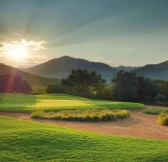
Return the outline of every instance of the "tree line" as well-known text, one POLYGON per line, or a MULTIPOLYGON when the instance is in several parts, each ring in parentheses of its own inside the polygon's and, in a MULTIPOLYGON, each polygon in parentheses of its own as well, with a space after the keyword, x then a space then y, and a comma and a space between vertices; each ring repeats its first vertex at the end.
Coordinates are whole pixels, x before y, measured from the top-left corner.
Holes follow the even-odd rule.
POLYGON ((102 77, 102 76, 95 73, 94 71, 90 72, 87 70, 83 70, 77 69, 79 70, 72 70, 71 74, 66 78, 61 80, 60 83, 48 85, 47 89, 47 93, 64 93, 69 94, 76 95, 89 98, 103 99, 121 101, 142 102, 162 102, 168 100, 168 96, 167 93, 168 91, 164 92, 165 86, 166 84, 162 82, 162 84, 158 81, 154 81, 148 78, 142 76, 138 76, 135 74, 130 72, 124 71, 119 71, 116 75, 116 77, 112 79, 111 85, 106 84, 106 82, 102 77))
MULTIPOLYGON (((46 93, 58 93, 76 95, 88 98, 101 99, 117 101, 124 101, 152 103, 167 103, 168 99, 168 81, 158 80, 152 80, 148 78, 142 76, 138 76, 133 73, 125 71, 120 71, 117 73, 115 78, 113 78, 111 84, 107 84, 105 79, 103 79, 101 75, 96 74, 94 71, 90 72, 87 70, 83 70, 79 69, 77 70, 73 70, 67 78, 62 79, 59 83, 47 85, 46 93)), ((9 74, 1 75, 0 78, 0 93, 18 93, 33 94, 31 85, 27 81, 23 80, 20 76, 10 73, 9 74)))

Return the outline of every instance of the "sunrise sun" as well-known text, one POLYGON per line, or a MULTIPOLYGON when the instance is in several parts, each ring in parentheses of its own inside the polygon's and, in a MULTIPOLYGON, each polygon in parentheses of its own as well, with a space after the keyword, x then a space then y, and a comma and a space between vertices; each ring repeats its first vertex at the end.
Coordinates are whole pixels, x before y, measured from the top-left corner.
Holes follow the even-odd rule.
POLYGON ((7 51, 8 56, 14 59, 22 59, 26 56, 27 52, 27 51, 25 47, 21 47, 17 46, 19 47, 15 47, 8 49, 8 53, 7 51))

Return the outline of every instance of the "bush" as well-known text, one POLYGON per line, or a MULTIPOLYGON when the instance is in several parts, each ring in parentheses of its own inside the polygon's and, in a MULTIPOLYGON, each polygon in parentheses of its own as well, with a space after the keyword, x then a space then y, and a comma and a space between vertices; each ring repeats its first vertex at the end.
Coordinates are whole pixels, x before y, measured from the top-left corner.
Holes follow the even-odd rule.
POLYGON ((163 95, 159 93, 155 98, 155 100, 161 102, 166 101, 166 96, 163 95))
POLYGON ((45 89, 42 87, 32 87, 32 94, 35 95, 40 95, 45 94, 45 89))
POLYGON ((71 87, 65 86, 63 86, 63 85, 59 83, 60 84, 51 84, 47 86, 46 93, 54 93, 67 94, 74 95, 78 95, 76 90, 71 87))
POLYGON ((168 102, 166 100, 165 102, 161 101, 163 102, 157 101, 153 102, 146 102, 144 103, 148 105, 152 105, 161 106, 168 107, 168 102))
POLYGON ((41 110, 38 110, 32 113, 32 118, 39 118, 48 119, 61 120, 78 121, 89 121, 93 122, 102 121, 112 121, 118 119, 125 119, 129 117, 130 115, 128 111, 126 110, 91 110, 67 110, 56 112, 45 112, 41 110))
POLYGON ((155 80, 156 83, 159 84, 160 89, 160 93, 166 97, 166 101, 168 101, 168 81, 160 80, 155 80))
POLYGON ((161 113, 158 118, 157 120, 158 124, 166 126, 168 126, 168 114, 162 113, 161 113))

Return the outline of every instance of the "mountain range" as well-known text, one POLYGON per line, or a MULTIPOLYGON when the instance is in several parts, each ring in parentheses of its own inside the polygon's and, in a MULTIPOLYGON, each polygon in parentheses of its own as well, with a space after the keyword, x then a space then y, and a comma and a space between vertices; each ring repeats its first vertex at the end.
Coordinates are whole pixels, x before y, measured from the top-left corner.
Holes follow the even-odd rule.
POLYGON ((109 81, 115 76, 118 70, 106 64, 98 62, 91 62, 87 60, 75 58, 68 56, 64 56, 56 59, 53 59, 44 63, 38 65, 30 68, 24 69, 23 69, 24 71, 36 74, 43 76, 55 78, 61 79, 67 77, 70 73, 73 70, 82 69, 82 70, 86 69, 89 71, 96 71, 96 73, 102 75, 102 77, 109 81))
POLYGON ((41 64, 28 68, 21 69, 17 69, 1 63, 0 66, 0 75, 12 72, 14 72, 33 85, 46 85, 50 83, 54 83, 58 81, 58 79, 66 78, 69 74, 70 74, 71 70, 82 69, 86 69, 89 71, 94 71, 98 74, 102 75, 103 78, 107 80, 109 84, 111 80, 116 74, 119 70, 124 70, 132 72, 138 74, 136 75, 140 75, 154 79, 168 80, 168 61, 163 62, 158 64, 152 64, 140 67, 128 67, 126 66, 112 67, 106 64, 99 62, 93 62, 83 59, 75 58, 68 56, 64 56, 62 57, 50 60, 41 64))
POLYGON ((136 74, 140 75, 153 79, 155 79, 168 80, 168 59, 167 61, 157 64, 152 64, 141 67, 134 70, 132 72, 136 73, 136 74))
POLYGON ((124 70, 136 73, 138 75, 140 75, 154 79, 168 80, 168 61, 163 62, 158 64, 148 65, 141 67, 134 67, 126 66, 112 67, 106 64, 99 62, 92 62, 87 60, 75 58, 68 56, 64 56, 59 58, 50 60, 44 63, 25 69, 23 69, 24 71, 40 75, 42 76, 56 78, 61 79, 66 77, 70 74, 71 70, 82 69, 86 69, 89 71, 95 71, 99 74, 110 83, 111 80, 116 74, 119 70, 124 70))

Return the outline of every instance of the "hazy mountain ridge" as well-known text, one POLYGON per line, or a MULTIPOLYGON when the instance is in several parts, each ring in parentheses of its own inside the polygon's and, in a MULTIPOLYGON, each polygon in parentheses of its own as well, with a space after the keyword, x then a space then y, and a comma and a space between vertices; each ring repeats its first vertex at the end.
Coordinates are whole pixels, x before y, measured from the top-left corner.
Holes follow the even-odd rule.
POLYGON ((61 79, 67 77, 70 73, 72 70, 81 69, 86 69, 89 71, 96 71, 96 73, 102 75, 102 77, 108 81, 109 81, 114 77, 117 72, 117 70, 106 64, 98 62, 91 62, 87 60, 75 58, 67 56, 65 56, 55 59, 53 59, 44 63, 38 65, 27 69, 23 69, 26 70, 28 72, 34 73, 39 75, 44 76, 61 79))
POLYGON ((96 71, 96 73, 101 74, 103 78, 107 80, 107 82, 110 82, 113 77, 115 77, 116 73, 120 70, 124 70, 133 72, 137 74, 138 75, 140 75, 154 79, 168 80, 168 61, 163 62, 158 64, 151 64, 141 67, 128 67, 124 66, 114 67, 114 68, 106 64, 99 62, 92 62, 87 60, 75 58, 67 56, 64 56, 59 58, 50 60, 41 64, 37 65, 33 67, 20 70, 11 67, 4 64, 0 63, 0 75, 12 72, 14 72, 26 80, 31 84, 36 85, 46 84, 53 83, 58 81, 59 80, 53 78, 56 78, 61 79, 66 77, 70 74, 71 70, 80 69, 87 69, 90 71, 96 71))
POLYGON ((49 77, 61 79, 66 77, 70 74, 71 70, 82 69, 86 69, 89 71, 96 71, 96 73, 102 75, 103 78, 110 82, 113 77, 115 77, 116 73, 120 70, 130 71, 139 74, 137 75, 142 75, 153 79, 157 79, 168 80, 168 61, 166 61, 162 63, 156 64, 152 64, 141 67, 121 66, 116 67, 112 67, 106 64, 99 62, 93 62, 83 59, 75 58, 68 56, 64 56, 62 57, 50 60, 41 64, 23 70, 25 71, 39 75, 47 77, 49 77))
POLYGON ((163 62, 158 64, 150 64, 134 70, 131 72, 135 72, 136 74, 151 78, 151 79, 155 79, 168 80, 168 61, 163 62))
POLYGON ((0 63, 0 75, 9 74, 9 73, 13 73, 19 76, 23 79, 27 81, 29 84, 34 85, 47 85, 47 84, 56 82, 59 80, 52 78, 48 78, 40 76, 33 74, 28 73, 17 69, 10 66, 6 65, 2 63, 0 63))

